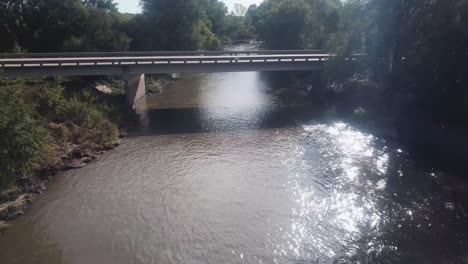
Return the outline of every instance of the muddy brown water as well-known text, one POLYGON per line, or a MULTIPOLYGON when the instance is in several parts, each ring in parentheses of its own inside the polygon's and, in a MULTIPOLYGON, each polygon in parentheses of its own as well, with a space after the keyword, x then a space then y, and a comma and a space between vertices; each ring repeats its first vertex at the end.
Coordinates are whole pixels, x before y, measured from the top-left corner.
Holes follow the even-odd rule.
POLYGON ((278 82, 275 73, 247 72, 185 75, 159 95, 149 98, 141 114, 140 124, 120 146, 86 167, 64 173, 49 184, 48 189, 12 227, 0 235, 0 264, 111 263, 330 263, 355 260, 365 263, 468 263, 468 244, 467 189, 460 175, 450 175, 419 165, 406 150, 367 131, 363 131, 325 111, 319 111, 304 100, 282 98, 275 91, 289 86, 278 82))

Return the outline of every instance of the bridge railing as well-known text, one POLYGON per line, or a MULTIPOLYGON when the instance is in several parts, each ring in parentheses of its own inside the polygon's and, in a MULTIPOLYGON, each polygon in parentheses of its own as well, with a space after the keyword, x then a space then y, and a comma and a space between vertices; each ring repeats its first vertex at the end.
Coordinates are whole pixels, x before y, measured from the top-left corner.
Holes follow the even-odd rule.
POLYGON ((154 56, 204 56, 227 55, 258 55, 281 54, 322 54, 327 52, 315 49, 313 50, 256 50, 234 51, 225 50, 223 51, 162 51, 140 52, 85 52, 63 53, 0 53, 0 58, 66 58, 71 57, 75 58, 84 57, 131 57, 154 56))
POLYGON ((0 59, 0 68, 7 68, 12 67, 16 68, 23 67, 57 67, 77 66, 132 65, 165 64, 191 64, 222 63, 265 63, 298 62, 318 62, 327 61, 333 55, 325 54, 302 54, 280 55, 265 55, 227 55, 215 56, 211 55, 197 56, 158 56, 120 57, 83 57, 49 58, 14 58, 0 59))

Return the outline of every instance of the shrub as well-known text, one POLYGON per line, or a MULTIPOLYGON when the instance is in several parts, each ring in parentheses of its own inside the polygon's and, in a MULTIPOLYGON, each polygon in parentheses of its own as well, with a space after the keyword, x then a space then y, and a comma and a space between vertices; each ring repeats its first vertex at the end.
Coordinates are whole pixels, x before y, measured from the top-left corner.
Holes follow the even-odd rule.
POLYGON ((31 106, 25 103, 21 95, 19 90, 14 87, 0 87, 0 189, 7 186, 12 183, 17 179, 27 176, 36 163, 46 152, 48 139, 47 132, 43 127, 41 123, 34 118, 34 113, 31 106))

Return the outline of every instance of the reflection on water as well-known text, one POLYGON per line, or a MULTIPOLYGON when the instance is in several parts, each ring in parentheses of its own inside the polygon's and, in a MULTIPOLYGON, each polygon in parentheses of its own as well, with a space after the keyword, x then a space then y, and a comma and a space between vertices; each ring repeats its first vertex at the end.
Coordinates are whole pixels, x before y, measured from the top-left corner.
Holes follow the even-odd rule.
POLYGON ((373 135, 355 128, 347 122, 327 119, 313 105, 279 99, 272 90, 275 86, 261 73, 221 73, 184 76, 160 95, 148 99, 147 108, 142 112, 141 125, 117 149, 106 154, 96 162, 84 168, 67 172, 50 184, 49 189, 13 227, 0 236, 0 263, 314 263, 330 263, 339 258, 351 260, 366 260, 370 263, 466 263, 468 256, 467 187, 455 177, 420 167, 403 149, 373 135))
POLYGON ((330 125, 318 124, 304 126, 304 137, 303 144, 297 146, 294 154, 284 159, 285 165, 295 173, 291 179, 290 191, 299 207, 293 210, 294 217, 290 234, 292 241, 288 246, 293 249, 296 258, 312 260, 319 259, 331 259, 342 256, 359 254, 359 245, 349 242, 358 240, 368 235, 368 231, 376 232, 381 221, 381 215, 377 204, 380 193, 385 187, 384 170, 388 162, 388 155, 376 149, 374 137, 355 130, 343 123, 335 123, 330 125), (327 179, 325 181, 310 177, 311 171, 327 179), (372 170, 380 172, 369 176, 363 170, 372 170), (314 165, 307 161, 314 156, 314 165))

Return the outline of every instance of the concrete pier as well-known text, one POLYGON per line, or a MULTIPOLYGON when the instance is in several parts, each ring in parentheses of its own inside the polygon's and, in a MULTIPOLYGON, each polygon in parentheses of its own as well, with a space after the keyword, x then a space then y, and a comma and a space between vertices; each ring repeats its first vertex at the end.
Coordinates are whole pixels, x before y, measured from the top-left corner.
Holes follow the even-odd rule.
POLYGON ((143 103, 145 98, 146 98, 145 75, 144 74, 132 75, 126 74, 128 75, 124 75, 125 94, 127 103, 132 109, 136 109, 143 103))

